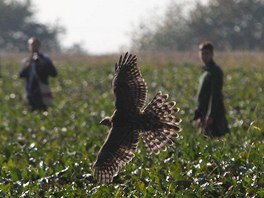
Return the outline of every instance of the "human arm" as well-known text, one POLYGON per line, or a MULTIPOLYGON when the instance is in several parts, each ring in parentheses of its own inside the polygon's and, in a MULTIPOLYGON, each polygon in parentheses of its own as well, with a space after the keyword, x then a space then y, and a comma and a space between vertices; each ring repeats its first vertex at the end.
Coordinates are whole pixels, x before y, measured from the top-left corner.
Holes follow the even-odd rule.
POLYGON ((29 58, 27 58, 22 61, 22 68, 19 72, 18 76, 21 78, 27 78, 29 74, 30 68, 30 63, 31 57, 29 58))
POLYGON ((201 77, 200 79, 198 92, 197 95, 197 105, 196 109, 194 113, 194 118, 192 119, 196 120, 200 118, 200 119, 204 119, 206 115, 208 108, 209 99, 210 95, 210 94, 211 74, 209 72, 205 71, 201 77))
POLYGON ((50 76, 54 77, 57 76, 57 71, 53 63, 50 58, 43 56, 41 53, 38 60, 36 60, 37 66, 38 64, 37 71, 40 76, 44 75, 45 76, 50 76))
POLYGON ((57 71, 56 68, 51 60, 51 59, 48 58, 47 62, 48 68, 47 66, 48 71, 48 75, 54 77, 58 76, 57 75, 57 71))
POLYGON ((205 116, 213 120, 214 120, 218 113, 218 107, 220 104, 222 100, 222 96, 223 78, 223 73, 221 69, 216 67, 212 74, 212 78, 211 91, 209 102, 207 116, 205 116))

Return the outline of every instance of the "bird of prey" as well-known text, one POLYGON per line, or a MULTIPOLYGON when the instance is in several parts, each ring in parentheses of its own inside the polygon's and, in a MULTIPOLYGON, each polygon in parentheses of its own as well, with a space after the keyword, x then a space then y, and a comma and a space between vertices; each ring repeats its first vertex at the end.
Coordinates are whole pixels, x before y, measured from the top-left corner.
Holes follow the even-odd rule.
POLYGON ((175 139, 180 131, 181 130, 179 126, 181 120, 173 115, 173 113, 177 113, 180 109, 176 107, 176 102, 172 101, 168 101, 168 94, 157 93, 153 99, 144 107, 147 95, 147 86, 142 76, 136 61, 137 61, 136 55, 126 53, 123 58, 121 54, 119 61, 115 66, 115 75, 112 84, 115 100, 115 110, 111 117, 104 118, 100 123, 109 127, 109 131, 108 136, 100 150, 94 165, 94 176, 98 183, 111 183, 120 170, 135 156, 140 136, 143 141, 144 145, 148 153, 153 153, 158 154, 162 150, 166 150, 167 147, 173 144, 175 139))

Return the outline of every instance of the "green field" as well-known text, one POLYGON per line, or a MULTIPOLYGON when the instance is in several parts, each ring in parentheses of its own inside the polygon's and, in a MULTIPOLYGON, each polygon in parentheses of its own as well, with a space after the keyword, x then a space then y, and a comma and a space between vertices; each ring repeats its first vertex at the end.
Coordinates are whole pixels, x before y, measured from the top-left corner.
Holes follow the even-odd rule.
MULTIPOLYGON (((16 77, 21 65, 16 61, 5 61, 1 63, 0 92, 1 109, 0 115, 0 197, 129 197, 255 197, 264 197, 264 66, 238 65, 223 67, 225 78, 224 92, 227 117, 232 131, 221 139, 211 139, 198 133, 190 122, 195 106, 195 99, 198 79, 201 73, 198 62, 181 61, 177 62, 163 60, 157 61, 143 60, 139 57, 142 73, 149 87, 148 100, 159 90, 170 94, 170 98, 176 101, 181 110, 178 115, 182 120, 182 131, 174 146, 158 155, 148 155, 141 144, 135 157, 120 173, 111 185, 97 185, 92 176, 93 172, 92 167, 98 152, 107 135, 107 127, 97 125, 103 117, 112 113, 114 107, 111 86, 114 68, 114 64, 117 60, 117 56, 110 57, 96 57, 79 60, 55 60, 59 75, 56 79, 50 81, 55 98, 55 106, 47 112, 28 112, 26 102, 23 98, 24 88, 23 80, 16 77)), ((258 59, 252 59, 251 65, 258 59)))

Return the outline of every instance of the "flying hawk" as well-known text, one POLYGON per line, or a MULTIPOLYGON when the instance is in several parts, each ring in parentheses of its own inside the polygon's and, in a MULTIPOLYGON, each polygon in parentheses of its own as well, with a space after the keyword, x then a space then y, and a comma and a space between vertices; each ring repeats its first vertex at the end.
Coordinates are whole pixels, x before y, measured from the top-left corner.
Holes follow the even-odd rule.
POLYGON ((133 158, 138 146, 139 138, 140 136, 143 141, 144 145, 148 153, 154 153, 158 154, 160 150, 166 150, 166 148, 174 143, 174 138, 176 138, 181 130, 179 126, 181 120, 173 115, 173 113, 177 113, 180 109, 176 107, 176 102, 167 100, 169 96, 160 92, 159 91, 144 109, 147 93, 147 86, 137 65, 137 56, 126 53, 124 57, 120 56, 119 62, 115 66, 115 75, 112 84, 115 97, 115 111, 111 117, 107 117, 100 122, 101 124, 109 126, 110 130, 107 138, 100 150, 94 165, 94 175, 98 183, 111 183, 114 176, 116 176, 122 167, 123 167, 133 158))

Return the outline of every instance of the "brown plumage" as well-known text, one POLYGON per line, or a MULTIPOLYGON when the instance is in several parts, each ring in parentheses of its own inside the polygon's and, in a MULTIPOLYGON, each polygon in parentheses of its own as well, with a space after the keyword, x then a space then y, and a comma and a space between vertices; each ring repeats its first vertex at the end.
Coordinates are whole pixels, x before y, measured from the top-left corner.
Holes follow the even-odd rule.
POLYGON ((115 66, 115 74, 112 85, 115 97, 115 107, 116 109, 111 117, 107 117, 100 123, 111 127, 107 138, 100 150, 94 165, 95 170, 94 175, 96 179, 99 183, 110 183, 120 170, 123 167, 134 157, 134 153, 136 152, 140 136, 148 153, 154 153, 158 154, 160 150, 164 150, 169 146, 173 144, 175 139, 180 131, 179 125, 181 120, 173 115, 179 111, 174 101, 167 101, 169 95, 158 92, 148 105, 144 109, 147 93, 147 87, 138 67, 136 61, 137 61, 136 56, 126 53, 124 57, 120 57, 119 61, 115 66))

